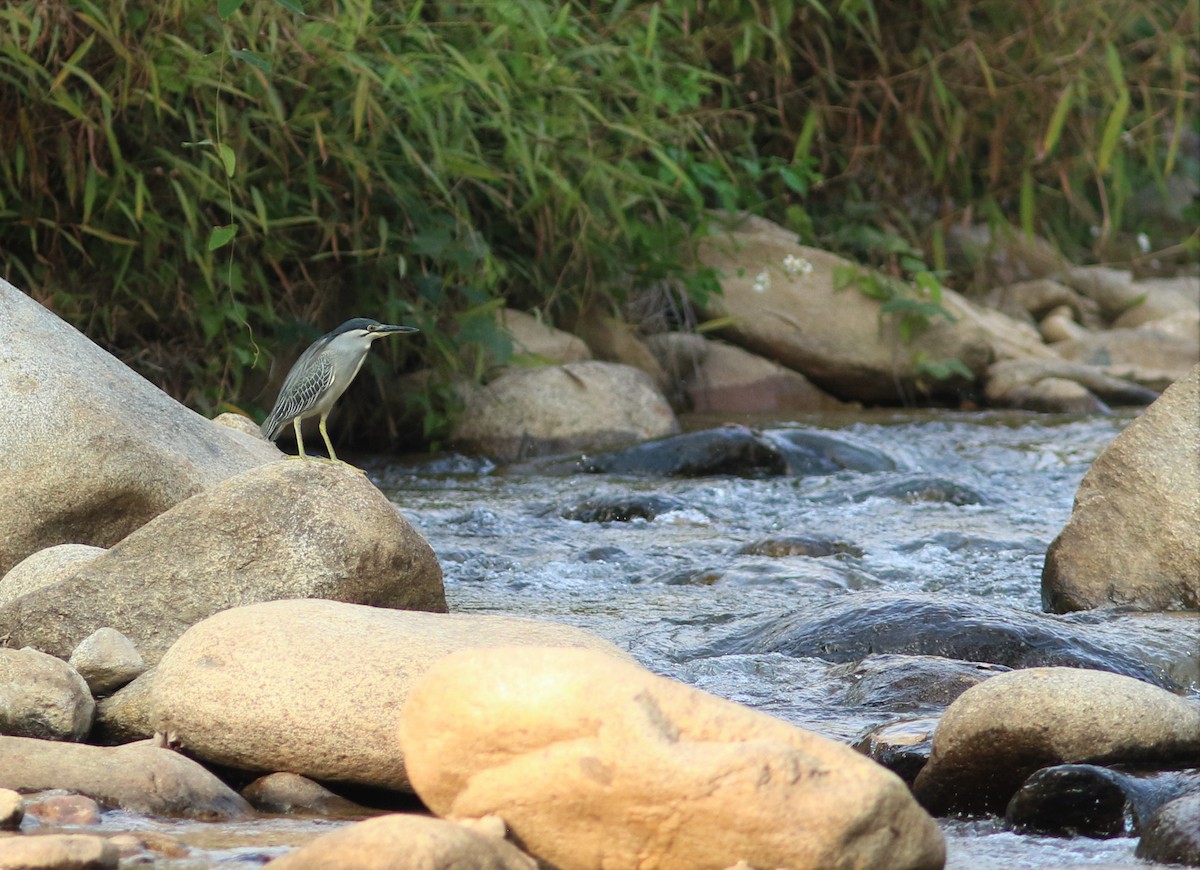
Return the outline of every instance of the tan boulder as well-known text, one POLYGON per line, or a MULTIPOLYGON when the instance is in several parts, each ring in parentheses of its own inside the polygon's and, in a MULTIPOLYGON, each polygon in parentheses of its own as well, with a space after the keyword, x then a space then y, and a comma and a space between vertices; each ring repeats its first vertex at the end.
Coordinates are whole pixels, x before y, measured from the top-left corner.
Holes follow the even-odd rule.
POLYGON ((1038 330, 1044 340, 1049 344, 1062 341, 1067 341, 1086 338, 1090 333, 1086 328, 1077 323, 1070 308, 1065 306, 1050 310, 1038 325, 1038 330))
POLYGON ((646 373, 661 392, 671 388, 671 379, 659 362, 656 356, 637 333, 634 326, 621 320, 595 312, 588 312, 581 316, 576 325, 576 330, 598 359, 634 367, 646 373))
POLYGON ((115 870, 119 865, 119 851, 105 837, 79 834, 48 834, 46 835, 7 837, 0 840, 0 870, 115 870))
POLYGON ((82 641, 71 654, 68 662, 84 679, 92 693, 96 695, 108 694, 132 681, 147 669, 144 662, 131 640, 112 628, 104 627, 98 629, 82 641))
POLYGON ((511 370, 468 397, 465 410, 452 431, 450 440, 461 449, 508 461, 561 452, 606 449, 678 432, 678 423, 671 408, 644 372, 628 366, 594 360, 561 365, 511 370))
POLYGON ((24 815, 24 801, 19 793, 10 789, 0 788, 0 831, 11 831, 19 829, 24 815))
POLYGON ((1086 318, 1091 325, 1099 326, 1098 305, 1093 300, 1083 297, 1068 286, 1047 278, 1040 278, 996 288, 989 292, 985 300, 986 304, 1001 311, 1011 317, 1028 322, 1039 321, 1053 309, 1066 306, 1081 323, 1086 318))
POLYGON ((1200 328, 1195 328, 1198 319, 1186 334, 1177 334, 1158 328, 1158 320, 1133 329, 1115 329, 1087 334, 1071 340, 1056 343, 1052 349, 1066 360, 1093 366, 1106 373, 1161 391, 1183 376, 1200 361, 1200 328))
POLYGON ((725 342, 708 340, 698 335, 682 333, 664 333, 647 337, 646 344, 656 355, 664 369, 679 381, 687 405, 691 410, 742 413, 774 411, 812 411, 845 408, 844 404, 823 391, 799 373, 725 342))
POLYGON ((399 731, 412 782, 423 801, 439 815, 460 818, 500 815, 527 852, 561 870, 598 870, 603 867, 655 867, 661 870, 724 870, 741 862, 755 868, 873 868, 942 868, 944 858, 943 836, 896 776, 843 745, 593 651, 508 648, 457 653, 438 662, 414 688, 405 707, 399 731))
POLYGON ((853 264, 831 253, 799 245, 795 234, 760 218, 745 217, 729 228, 703 240, 699 251, 702 264, 718 271, 723 292, 708 298, 702 311, 707 318, 729 318, 731 323, 719 333, 735 344, 799 372, 838 399, 893 403, 929 388, 949 388, 946 384, 930 384, 918 363, 923 360, 957 359, 974 373, 981 374, 996 355, 984 331, 960 317, 956 323, 935 315, 927 328, 907 344, 901 337, 897 321, 881 311, 882 303, 851 287, 838 289, 840 271, 854 269, 853 264), (793 257, 808 261, 812 270, 789 266, 793 257))
POLYGON ((566 363, 592 359, 592 354, 586 343, 580 338, 568 332, 556 328, 533 314, 506 308, 498 312, 498 322, 512 337, 514 359, 519 362, 526 360, 542 364, 547 362, 566 363))
POLYGON ((506 841, 459 824, 425 816, 394 814, 358 823, 318 838, 298 849, 271 862, 270 870, 466 870, 536 870, 537 862, 506 841))
POLYGON ((149 669, 134 680, 111 695, 97 700, 95 717, 89 742, 104 745, 117 745, 151 738, 155 732, 150 705, 150 689, 155 669, 149 669))
POLYGON ((327 782, 353 783, 402 790, 408 789, 403 757, 394 742, 395 725, 411 684, 439 658, 460 649, 520 644, 589 647, 620 657, 620 650, 587 631, 549 622, 513 617, 398 611, 318 600, 274 601, 228 610, 199 623, 183 635, 160 662, 151 688, 157 730, 170 734, 190 755, 218 764, 253 771, 289 771, 327 782))
POLYGON ((92 725, 95 703, 85 681, 71 666, 59 659, 30 648, 17 650, 0 647, 0 734, 55 740, 79 741, 86 737, 92 725))
POLYGON ((26 792, 53 789, 62 789, 91 797, 103 806, 153 815, 178 816, 215 820, 243 818, 250 813, 249 804, 197 763, 175 752, 146 744, 106 747, 64 743, 18 737, 0 737, 0 787, 26 792))
POLYGON ((0 577, 29 554, 61 542, 111 546, 158 514, 230 476, 280 457, 275 447, 263 440, 218 426, 182 406, 9 283, 0 279, 0 347, 4 347, 4 365, 0 367, 0 492, 21 494, 0 513, 0 577))
POLYGON ((336 794, 313 780, 297 774, 285 772, 277 772, 257 778, 242 790, 242 795, 257 811, 274 814, 299 813, 318 815, 326 818, 335 817, 349 817, 364 818, 376 813, 364 807, 336 794))
POLYGON ((286 460, 256 468, 229 479, 175 506, 57 583, 0 604, 0 632, 10 632, 13 643, 28 644, 65 658, 86 637, 102 626, 116 629, 133 641, 145 660, 152 665, 189 626, 220 610, 259 601, 286 598, 321 597, 386 607, 446 610, 440 567, 429 545, 362 473, 348 466, 318 461, 286 460))
POLYGON ((1141 292, 1138 302, 1123 312, 1113 323, 1114 328, 1133 328, 1173 317, 1180 314, 1200 312, 1200 280, 1195 276, 1181 276, 1172 278, 1157 278, 1138 281, 1136 286, 1141 292))
POLYGON ((103 548, 80 544, 59 544, 31 554, 20 561, 0 578, 0 604, 54 584, 73 575, 85 565, 107 551, 103 548))
POLYGON ((960 812, 1001 812, 1026 778, 1040 768, 1062 763, 1174 762, 1196 758, 1200 750, 1200 709, 1170 692, 1132 678, 1107 672, 1058 667, 1024 669, 997 675, 965 691, 945 711, 935 731, 931 759, 917 777, 913 788, 921 803, 936 814, 960 812))
POLYGON ((1017 408, 1035 411, 1079 414, 1108 412, 1110 406, 1148 405, 1157 398, 1158 393, 1139 385, 1107 374, 1091 366, 1068 362, 1057 357, 1053 360, 1030 360, 1012 359, 1000 361, 990 366, 986 374, 985 395, 989 406, 1017 408))
POLYGON ((1200 364, 1168 390, 1108 446, 1094 462, 1079 486, 1070 520, 1048 550, 1042 575, 1042 599, 1047 611, 1062 612, 1117 605, 1147 610, 1200 609, 1200 465, 1197 461, 1197 447, 1200 443, 1200 364))

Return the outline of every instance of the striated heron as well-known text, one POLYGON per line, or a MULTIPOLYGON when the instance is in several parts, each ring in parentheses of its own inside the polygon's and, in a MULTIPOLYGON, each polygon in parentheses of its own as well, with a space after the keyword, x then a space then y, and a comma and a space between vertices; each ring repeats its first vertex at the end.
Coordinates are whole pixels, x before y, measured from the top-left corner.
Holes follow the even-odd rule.
POLYGON ((389 334, 418 332, 415 327, 384 324, 368 318, 356 318, 346 322, 317 340, 300 356, 287 375, 273 409, 261 427, 262 434, 273 442, 290 422, 294 427, 300 458, 307 458, 301 433, 301 421, 306 418, 319 416, 319 428, 332 461, 339 461, 327 433, 326 420, 334 404, 358 373, 373 342, 389 334))

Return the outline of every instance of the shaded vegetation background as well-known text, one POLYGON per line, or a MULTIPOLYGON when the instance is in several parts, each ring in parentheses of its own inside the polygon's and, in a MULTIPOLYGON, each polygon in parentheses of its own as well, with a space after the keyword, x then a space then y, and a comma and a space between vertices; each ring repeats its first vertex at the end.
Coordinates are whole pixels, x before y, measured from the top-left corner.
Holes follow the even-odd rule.
MULTIPOLYGON (((231 405, 262 415, 299 347, 351 315, 419 325, 418 339, 387 342, 354 389, 371 406, 397 371, 430 366, 438 375, 410 395, 425 423, 419 438, 436 438, 454 409, 447 378, 481 364, 478 345, 501 357, 508 351, 491 315, 502 304, 537 311, 565 327, 587 310, 616 308, 636 292, 668 280, 693 295, 715 292, 714 277, 688 269, 688 251, 712 208, 751 210, 784 223, 808 241, 903 275, 933 267, 954 282, 946 238, 952 227, 983 220, 1047 236, 1076 261, 1131 259, 1139 232, 1165 257, 1195 253, 1195 210, 1162 208, 1197 171, 1198 0, 1045 0, 1016 4, 1003 0, 662 0, 658 2, 374 2, 367 0, 169 0, 151 5, 112 0, 14 0, 0 15, 0 273, 186 403, 208 414, 231 405)), ((397 413, 368 414, 376 444, 396 434, 397 413)))

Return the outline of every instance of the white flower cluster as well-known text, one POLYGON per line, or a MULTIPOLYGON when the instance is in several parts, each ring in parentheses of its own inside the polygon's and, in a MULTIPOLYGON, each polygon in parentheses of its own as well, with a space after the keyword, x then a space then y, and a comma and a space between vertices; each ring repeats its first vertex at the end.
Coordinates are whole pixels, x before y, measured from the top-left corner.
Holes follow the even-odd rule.
POLYGON ((801 274, 806 275, 810 273, 815 269, 811 262, 804 258, 788 254, 784 260, 784 270, 790 275, 794 275, 801 274))
POLYGON ((770 278, 769 274, 765 269, 756 276, 752 289, 756 292, 761 293, 766 291, 770 285, 770 278))

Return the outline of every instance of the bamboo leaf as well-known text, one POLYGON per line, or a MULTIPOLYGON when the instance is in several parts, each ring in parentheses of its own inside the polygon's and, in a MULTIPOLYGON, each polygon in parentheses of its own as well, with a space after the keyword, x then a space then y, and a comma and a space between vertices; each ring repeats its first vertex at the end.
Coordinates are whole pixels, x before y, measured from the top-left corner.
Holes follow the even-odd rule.
POLYGON ((1126 90, 1121 95, 1109 116, 1103 132, 1097 159, 1097 169, 1100 173, 1104 173, 1108 167, 1115 149, 1123 132, 1123 125, 1130 106, 1130 97, 1126 90))
POLYGON ((223 21, 230 19, 243 5, 246 0, 218 0, 218 16, 223 21))
POLYGON ((229 224, 231 225, 213 227, 210 233, 207 243, 207 250, 211 252, 220 249, 231 242, 237 233, 237 224, 229 224))
POLYGON ((272 68, 270 61, 255 52, 245 49, 230 50, 231 56, 247 63, 265 73, 270 73, 272 68))
POLYGON ((216 146, 222 163, 226 176, 232 178, 234 174, 236 165, 236 156, 232 148, 228 145, 224 143, 220 143, 216 146))
POLYGON ((294 14, 302 16, 307 16, 303 8, 297 0, 275 0, 278 4, 294 14))
POLYGON ((1059 140, 1068 114, 1071 108, 1073 97, 1073 82, 1068 82, 1057 103, 1042 141, 1041 153, 1040 157, 1045 158, 1052 154, 1059 140))

